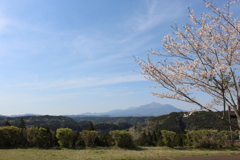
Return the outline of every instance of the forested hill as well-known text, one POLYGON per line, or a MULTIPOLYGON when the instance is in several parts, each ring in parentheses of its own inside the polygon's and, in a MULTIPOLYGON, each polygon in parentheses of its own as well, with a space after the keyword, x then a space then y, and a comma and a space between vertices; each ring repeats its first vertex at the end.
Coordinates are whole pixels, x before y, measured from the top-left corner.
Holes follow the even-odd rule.
POLYGON ((0 126, 4 124, 7 120, 11 125, 15 126, 19 126, 22 117, 24 121, 27 128, 28 127, 33 126, 48 127, 53 131, 58 128, 69 128, 73 130, 74 131, 81 131, 87 129, 91 121, 94 125, 94 128, 100 133, 107 133, 112 130, 126 130, 134 125, 138 125, 143 123, 155 117, 79 117, 75 117, 76 120, 73 119, 65 116, 52 116, 46 115, 44 116, 32 116, 10 117, 3 117, 5 116, 0 117, 0 126))
MULTIPOLYGON (((147 131, 151 131, 166 130, 173 131, 177 133, 185 133, 185 130, 193 130, 208 129, 225 130, 229 130, 229 126, 216 116, 214 116, 214 114, 207 112, 201 111, 203 112, 197 112, 192 115, 188 117, 183 117, 184 113, 185 112, 175 112, 165 115, 157 117, 143 124, 136 127, 135 126, 135 131, 138 132, 147 131)), ((232 120, 237 124, 237 123, 236 119, 232 120)), ((218 114, 222 114, 219 111, 218 114)))
MULTIPOLYGON (((58 128, 71 128, 75 130, 76 130, 79 128, 79 124, 71 118, 62 116, 51 116, 47 115, 45 116, 31 116, 13 117, 0 117, 0 124, 4 124, 5 121, 8 121, 11 125, 16 126, 18 126, 20 122, 21 119, 23 118, 26 125, 26 127, 35 126, 48 127, 52 130, 54 130, 58 128)), ((82 122, 83 125, 84 123, 88 125, 90 123, 88 122, 82 122)))
POLYGON ((132 127, 136 132, 149 131, 168 130, 173 131, 179 133, 184 133, 185 130, 213 129, 222 130, 229 130, 229 126, 225 124, 222 120, 215 116, 211 113, 207 112, 197 112, 187 118, 183 118, 184 112, 172 112, 172 113, 156 117, 74 117, 74 119, 68 117, 62 116, 48 116, 50 115, 42 116, 35 116, 13 117, 8 117, 0 116, 0 125, 2 125, 7 121, 14 126, 18 126, 23 117, 26 127, 34 126, 49 127, 53 131, 58 128, 70 128, 74 131, 81 131, 88 128, 90 122, 94 123, 94 128, 100 133, 107 133, 112 130, 126 130, 132 127))
POLYGON ((97 116, 93 117, 87 116, 89 117, 73 117, 71 118, 80 123, 83 121, 90 121, 94 124, 101 123, 110 123, 114 124, 125 123, 129 123, 136 126, 144 123, 156 117, 152 116, 148 116, 138 117, 109 117, 97 116))

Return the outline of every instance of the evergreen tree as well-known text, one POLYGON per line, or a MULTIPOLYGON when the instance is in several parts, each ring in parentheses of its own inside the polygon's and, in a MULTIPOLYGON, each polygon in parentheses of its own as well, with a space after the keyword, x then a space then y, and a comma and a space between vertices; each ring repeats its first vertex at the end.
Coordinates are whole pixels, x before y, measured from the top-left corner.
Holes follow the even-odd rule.
POLYGON ((47 136, 45 137, 47 137, 46 140, 47 142, 46 147, 52 147, 53 145, 53 137, 52 132, 51 132, 49 127, 46 127, 46 132, 47 136))
POLYGON ((148 146, 154 146, 153 139, 152 135, 150 131, 148 131, 147 138, 148 146))
POLYGON ((11 126, 11 124, 7 121, 5 121, 3 126, 11 126))
POLYGON ((19 128, 23 128, 21 129, 26 128, 25 123, 23 117, 20 121, 20 123, 18 127, 19 128))
POLYGON ((157 146, 164 146, 165 145, 163 141, 163 138, 162 133, 163 132, 159 131, 157 137, 158 138, 157 141, 157 146))
POLYGON ((93 126, 93 123, 91 121, 90 123, 87 130, 92 131, 94 131, 95 130, 93 126))
POLYGON ((26 147, 27 143, 27 132, 24 120, 25 119, 21 118, 20 123, 18 127, 19 129, 20 127, 20 133, 19 131, 20 139, 19 137, 20 144, 22 147, 26 147))
POLYGON ((156 146, 157 142, 157 137, 155 132, 153 132, 152 135, 152 141, 155 146, 156 146))
POLYGON ((148 146, 148 142, 146 132, 145 134, 145 130, 141 135, 141 136, 138 141, 138 145, 143 146, 148 146))

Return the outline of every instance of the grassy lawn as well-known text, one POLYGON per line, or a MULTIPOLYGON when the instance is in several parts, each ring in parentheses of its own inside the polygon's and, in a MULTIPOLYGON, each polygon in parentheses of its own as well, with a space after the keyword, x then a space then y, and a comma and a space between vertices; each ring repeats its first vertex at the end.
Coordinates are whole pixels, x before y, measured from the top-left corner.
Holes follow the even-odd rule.
POLYGON ((194 149, 173 149, 165 147, 142 147, 138 150, 128 150, 116 148, 104 148, 82 149, 81 150, 65 149, 58 150, 52 149, 47 150, 41 149, 0 149, 0 160, 11 160, 15 159, 20 160, 35 160, 39 159, 44 160, 90 160, 94 159, 101 160, 111 160, 138 159, 159 158, 166 157, 187 156, 206 155, 229 154, 240 154, 240 148, 224 149, 220 150, 194 149))

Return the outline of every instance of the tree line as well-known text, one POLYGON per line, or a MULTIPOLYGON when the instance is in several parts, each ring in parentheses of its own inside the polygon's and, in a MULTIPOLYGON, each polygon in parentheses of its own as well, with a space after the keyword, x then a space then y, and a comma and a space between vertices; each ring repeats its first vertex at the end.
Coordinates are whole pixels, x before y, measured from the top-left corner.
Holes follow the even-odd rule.
POLYGON ((156 132, 144 131, 140 133, 135 133, 130 131, 122 130, 113 130, 106 134, 102 134, 96 131, 92 123, 90 123, 87 129, 80 132, 71 130, 70 128, 59 128, 54 131, 50 131, 50 129, 37 126, 33 126, 26 128, 25 123, 22 118, 18 127, 14 126, 11 126, 7 120, 0 128, 0 148, 13 148, 22 147, 27 148, 31 147, 44 148, 56 148, 60 147, 69 148, 80 148, 102 146, 102 147, 117 146, 123 148, 135 148, 138 146, 156 146, 179 147, 212 148, 228 146, 234 146, 234 140, 237 136, 237 132, 228 131, 206 130, 198 130, 186 131, 186 134, 179 134, 175 132, 171 131, 164 130, 160 130, 156 132))
MULTIPOLYGON (((0 124, 3 124, 7 122, 11 125, 13 126, 17 126, 19 125, 19 121, 23 118, 26 124, 26 127, 35 126, 39 126, 44 128, 49 127, 50 130, 53 131, 59 128, 69 128, 73 130, 73 131, 77 131, 80 132, 87 129, 90 122, 93 122, 89 120, 82 120, 77 122, 71 118, 62 116, 52 116, 46 115, 44 116, 34 116, 14 117, 0 117, 0 124)), ((95 128, 98 132, 103 133, 107 133, 112 130, 125 130, 133 126, 132 122, 131 120, 135 118, 130 118, 130 120, 127 116, 126 121, 124 116, 124 118, 118 118, 120 119, 125 119, 121 121, 120 120, 119 122, 117 118, 113 123, 106 121, 101 121, 96 124, 95 123, 95 128)), ((145 122, 144 120, 142 123, 145 122)), ((139 121, 141 120, 136 120, 139 121)))

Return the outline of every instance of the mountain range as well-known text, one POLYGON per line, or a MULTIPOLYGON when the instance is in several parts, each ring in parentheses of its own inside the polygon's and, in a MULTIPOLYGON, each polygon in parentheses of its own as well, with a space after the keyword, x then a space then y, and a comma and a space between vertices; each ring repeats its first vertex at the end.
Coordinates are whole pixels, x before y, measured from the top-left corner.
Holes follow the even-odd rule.
MULTIPOLYGON (((62 115, 60 116, 75 117, 90 117, 88 116, 95 117, 93 116, 102 117, 127 117, 132 116, 136 117, 147 116, 158 116, 168 114, 172 112, 188 112, 185 110, 183 110, 175 107, 169 104, 162 104, 154 102, 152 102, 152 103, 144 105, 142 105, 138 107, 131 107, 127 109, 123 110, 124 109, 119 109, 111 110, 107 112, 97 113, 90 113, 90 112, 74 115, 62 115)), ((27 114, 11 115, 7 117, 11 117, 30 116, 39 116, 39 114, 29 114, 29 113, 27 114)), ((3 114, 2 116, 4 116, 3 114)))
POLYGON ((138 107, 131 107, 125 110, 121 109, 112 110, 107 112, 99 113, 84 113, 76 115, 63 115, 65 116, 72 117, 76 117, 93 116, 99 116, 122 117, 126 117, 133 116, 137 117, 146 116, 158 116, 168 114, 172 112, 188 112, 185 110, 183 110, 175 107, 169 104, 162 104, 154 102, 152 102, 152 103, 144 105, 142 105, 138 107))

